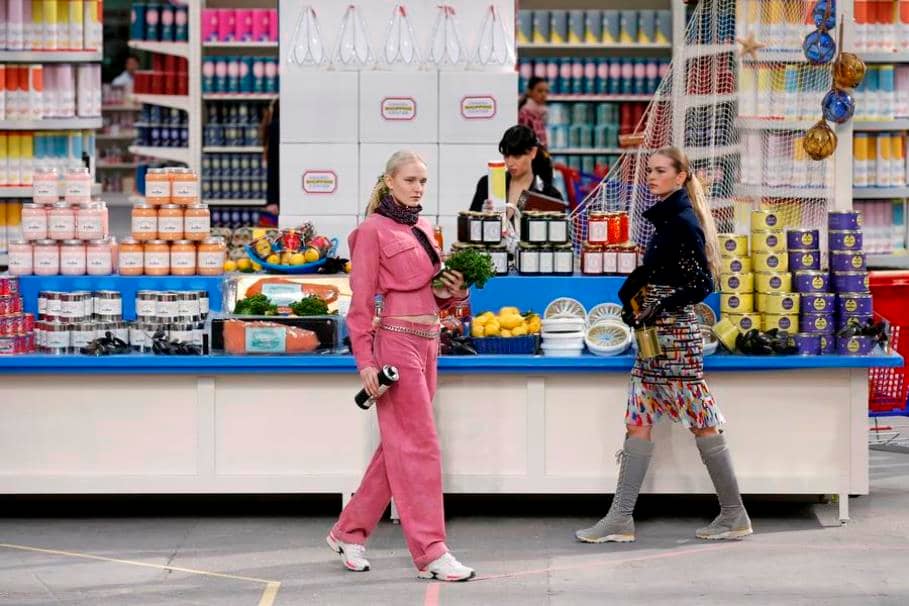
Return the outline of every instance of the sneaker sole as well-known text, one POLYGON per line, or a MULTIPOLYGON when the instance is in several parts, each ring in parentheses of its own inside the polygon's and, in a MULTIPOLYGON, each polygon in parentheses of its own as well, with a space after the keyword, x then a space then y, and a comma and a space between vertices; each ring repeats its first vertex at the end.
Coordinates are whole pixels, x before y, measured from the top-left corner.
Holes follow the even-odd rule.
POLYGON ((737 540, 753 534, 753 528, 748 528, 746 529, 742 529, 732 530, 717 534, 710 535, 706 534, 696 533, 696 537, 703 540, 737 540))
POLYGON ((584 543, 593 544, 598 544, 610 542, 621 543, 628 543, 636 541, 634 535, 626 535, 614 534, 612 535, 608 535, 604 537, 593 539, 580 537, 576 535, 577 540, 584 543))
POLYGON ((463 577, 440 577, 437 573, 429 571, 418 571, 417 578, 425 580, 435 580, 447 582, 463 582, 468 581, 476 577, 476 572, 472 571, 469 576, 463 577))
POLYGON ((345 558, 343 549, 331 535, 327 535, 326 541, 329 546, 334 552, 342 557, 342 562, 348 570, 355 572, 365 572, 370 570, 369 566, 362 568, 358 568, 350 564, 345 558))

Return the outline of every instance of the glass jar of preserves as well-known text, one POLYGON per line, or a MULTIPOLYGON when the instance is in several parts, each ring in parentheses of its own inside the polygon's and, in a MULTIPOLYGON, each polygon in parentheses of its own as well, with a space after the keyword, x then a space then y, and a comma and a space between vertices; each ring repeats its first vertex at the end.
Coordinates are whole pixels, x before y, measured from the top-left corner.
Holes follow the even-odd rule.
POLYGON ((76 238, 83 240, 99 240, 107 237, 109 220, 107 207, 105 203, 100 201, 91 202, 80 204, 76 212, 76 238))
POLYGON ((574 253, 571 244, 565 244, 556 245, 553 247, 554 261, 554 275, 569 276, 574 274, 574 253))
POLYGON ((196 247, 195 243, 189 240, 178 240, 171 245, 170 264, 172 275, 179 275, 184 276, 196 274, 196 247))
POLYGON ((540 267, 540 251, 538 247, 530 243, 520 242, 518 250, 518 270, 521 275, 538 275, 540 267))
POLYGON ((146 275, 159 276, 168 275, 170 271, 170 246, 165 240, 153 240, 145 243, 144 248, 144 271, 146 275))
POLYGON ((33 259, 33 270, 35 275, 44 276, 58 275, 60 272, 60 248, 59 243, 55 240, 49 239, 34 241, 33 248, 34 252, 33 259))
POLYGON ((568 220, 566 214, 562 212, 552 212, 548 214, 548 241, 554 244, 563 244, 568 242, 569 235, 568 224, 568 220))
POLYGON ((184 217, 184 235, 185 239, 195 241, 201 241, 209 237, 211 230, 211 223, 209 206, 202 204, 188 206, 185 210, 184 217))
POLYGON ((42 204, 28 203, 22 204, 21 219, 21 225, 23 236, 26 241, 32 241, 48 238, 48 212, 42 204))
POLYGON ((158 215, 156 207, 145 204, 140 204, 133 207, 131 213, 131 228, 132 238, 138 241, 146 241, 156 239, 158 232, 158 215))
POLYGON ((583 248, 581 258, 581 272, 586 275, 603 275, 603 247, 587 243, 583 248))
POLYGON ((540 275, 552 275, 554 272, 554 251, 552 247, 546 244, 539 247, 539 271, 540 275))
POLYGON ((86 271, 86 247, 82 240, 69 240, 63 241, 60 250, 60 274, 69 276, 80 275, 85 275, 86 271))
POLYGON ((43 168, 35 171, 33 175, 32 192, 32 196, 33 202, 39 205, 48 205, 56 203, 60 199, 59 189, 60 185, 58 171, 53 168, 43 168))
POLYGON ((608 231, 608 239, 610 244, 625 244, 629 239, 629 222, 627 212, 621 211, 608 213, 607 219, 608 231))
POLYGON ((548 218, 546 213, 535 211, 526 211, 521 218, 521 241, 536 244, 541 244, 546 242, 548 238, 548 218))
POLYGON ((223 268, 226 258, 226 245, 222 238, 213 237, 207 238, 198 245, 198 251, 197 270, 200 275, 205 275, 210 276, 223 274, 223 268))
POLYGON ((75 239, 75 214, 71 205, 66 202, 59 202, 54 204, 48 213, 48 239, 61 240, 75 239))
POLYGON ((589 212, 588 219, 588 233, 587 242, 593 245, 603 246, 609 243, 608 238, 608 213, 597 211, 589 212))
POLYGON ((183 206, 195 205, 199 204, 199 181, 195 172, 188 168, 175 168, 170 172, 171 190, 171 203, 183 206))
POLYGON ((126 238, 119 243, 118 258, 118 271, 120 275, 131 276, 143 275, 144 269, 144 253, 143 244, 132 238, 126 238))
POLYGON ((628 244, 617 247, 617 259, 618 273, 621 275, 627 275, 633 272, 637 265, 637 247, 633 244, 628 244))
POLYGON ((487 247, 486 252, 489 254, 495 268, 496 275, 507 275, 509 270, 508 253, 507 249, 505 245, 495 245, 487 247))
POLYGON ((467 242, 471 241, 470 236, 470 218, 473 213, 470 211, 461 211, 458 213, 457 226, 457 242, 467 242))
POLYGON ((607 275, 614 275, 618 274, 618 250, 616 246, 605 246, 603 252, 603 273, 607 275))
POLYGON ((171 204, 167 204, 160 207, 158 211, 158 239, 170 241, 180 240, 184 239, 184 212, 181 206, 171 204))
POLYGON ((24 240, 11 241, 8 246, 8 270, 10 274, 15 276, 24 275, 31 275, 33 272, 33 247, 32 243, 24 240))
POLYGON ((67 170, 65 176, 64 189, 65 201, 70 204, 79 204, 91 202, 91 177, 88 168, 81 166, 71 168, 67 170))
POLYGON ((114 264, 113 243, 110 239, 96 239, 88 242, 86 246, 86 273, 93 276, 110 275, 113 271, 114 264))
POLYGON ((483 241, 484 213, 478 212, 471 212, 469 218, 469 239, 466 241, 470 243, 481 244, 483 241))
POLYGON ((172 200, 171 187, 171 180, 165 169, 161 168, 152 168, 147 171, 145 179, 146 204, 156 206, 170 204, 172 200))
POLYGON ((483 243, 488 244, 499 244, 502 240, 502 215, 494 212, 483 213, 483 243))

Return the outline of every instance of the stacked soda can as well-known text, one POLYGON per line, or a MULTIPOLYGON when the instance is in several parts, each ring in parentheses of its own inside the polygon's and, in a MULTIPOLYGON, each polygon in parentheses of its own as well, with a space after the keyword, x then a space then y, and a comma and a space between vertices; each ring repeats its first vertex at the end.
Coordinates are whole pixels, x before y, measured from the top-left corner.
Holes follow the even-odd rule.
POLYGON ((835 352, 834 331, 834 295, 829 292, 829 275, 821 270, 820 234, 818 229, 805 228, 787 230, 786 238, 789 249, 789 261, 795 288, 800 294, 799 319, 799 332, 794 338, 800 354, 805 355, 816 355, 835 352))
POLYGON ((122 317, 122 299, 119 291, 40 291, 37 300, 38 318, 35 328, 37 350, 43 353, 59 355, 80 353, 81 349, 96 339, 105 336, 107 332, 128 343, 128 328, 122 317))
MULTIPOLYGON (((862 214, 858 211, 830 211, 828 215, 828 238, 831 288, 835 294, 835 324, 837 332, 852 321, 865 325, 872 319, 873 309, 862 237, 862 214)), ((870 353, 874 344, 872 337, 862 336, 836 338, 836 352, 845 355, 864 355, 870 353)))
POLYGON ((29 353, 35 351, 34 316, 29 313, 23 313, 23 302, 20 294, 18 278, 14 276, 8 276, 0 275, 0 355, 11 355, 29 353))

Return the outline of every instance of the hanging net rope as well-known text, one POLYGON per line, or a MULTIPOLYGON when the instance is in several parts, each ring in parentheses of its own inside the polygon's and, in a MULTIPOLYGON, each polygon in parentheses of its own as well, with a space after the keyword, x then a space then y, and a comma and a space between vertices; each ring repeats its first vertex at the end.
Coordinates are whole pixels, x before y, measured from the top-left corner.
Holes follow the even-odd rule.
POLYGON ((646 161, 651 152, 666 146, 681 147, 688 155, 693 172, 701 179, 720 233, 749 233, 750 210, 760 208, 775 209, 787 227, 817 227, 824 231, 828 202, 832 196, 832 157, 822 161, 810 160, 801 146, 805 131, 819 120, 821 100, 831 84, 830 66, 808 64, 801 46, 806 35, 815 29, 811 16, 815 0, 701 0, 690 17, 683 46, 677 47, 674 61, 635 131, 640 146, 623 154, 596 188, 572 213, 573 242, 577 253, 587 237, 587 215, 594 211, 628 211, 633 242, 645 247, 654 229, 641 214, 656 202, 646 186, 646 161))

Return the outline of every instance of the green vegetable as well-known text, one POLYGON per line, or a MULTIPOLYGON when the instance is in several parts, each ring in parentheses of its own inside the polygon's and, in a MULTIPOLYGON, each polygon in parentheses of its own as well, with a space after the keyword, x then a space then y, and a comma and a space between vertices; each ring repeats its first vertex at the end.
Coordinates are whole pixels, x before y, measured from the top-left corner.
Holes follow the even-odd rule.
MULTIPOLYGON (((489 254, 472 249, 465 249, 450 255, 446 260, 442 271, 449 270, 459 271, 463 276, 465 287, 475 286, 482 289, 486 282, 495 275, 495 267, 489 254)), ((445 285, 437 274, 433 282, 433 287, 441 287, 445 285)))
POLYGON ((302 299, 298 302, 290 304, 290 308, 294 315, 301 316, 328 315, 328 304, 322 299, 315 295, 311 295, 302 299))
POLYGON ((263 294, 258 294, 238 301, 235 306, 233 313, 237 315, 277 315, 277 306, 271 303, 267 296, 263 294))

